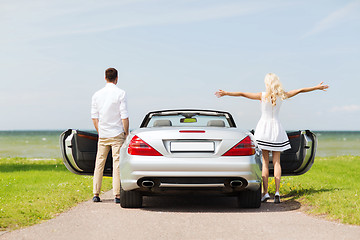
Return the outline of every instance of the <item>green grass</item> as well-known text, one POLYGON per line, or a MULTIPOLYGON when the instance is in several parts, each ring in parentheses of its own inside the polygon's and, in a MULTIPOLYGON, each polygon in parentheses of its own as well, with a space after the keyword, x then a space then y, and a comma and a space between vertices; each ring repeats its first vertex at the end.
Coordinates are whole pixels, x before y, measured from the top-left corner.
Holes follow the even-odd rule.
MULTIPOLYGON (((33 161, 21 158, 6 158, 0 159, 0 230, 11 230, 26 226, 29 226, 54 217, 58 214, 65 211, 79 203, 92 197, 92 177, 75 175, 66 169, 61 160, 47 161, 39 160, 33 161)), ((104 178, 103 185, 103 190, 107 190, 111 189, 111 178, 104 178)))
MULTIPOLYGON (((294 177, 282 177, 280 192, 283 196, 283 200, 298 201, 304 206, 309 207, 307 211, 309 214, 322 215, 328 219, 340 221, 342 223, 360 225, 360 156, 342 156, 338 157, 328 157, 316 158, 315 162, 310 171, 303 175, 294 177)), ((275 193, 275 185, 273 179, 269 184, 269 191, 275 193)))
MULTIPOLYGON (((83 201, 92 198, 92 177, 75 175, 67 170, 60 160, 52 161, 34 161, 17 158, 0 159, 0 230, 11 230, 26 226, 32 225, 51 218, 83 201)), ((316 158, 315 163, 310 171, 303 175, 294 177, 282 177, 281 192, 283 201, 298 201, 304 206, 310 206, 308 212, 312 214, 325 215, 327 218, 349 224, 360 225, 360 156, 343 156, 339 157, 330 157, 316 158)), ((111 190, 111 178, 104 178, 103 185, 103 190, 111 190)), ((275 187, 271 180, 269 186, 270 193, 274 193, 275 187)))

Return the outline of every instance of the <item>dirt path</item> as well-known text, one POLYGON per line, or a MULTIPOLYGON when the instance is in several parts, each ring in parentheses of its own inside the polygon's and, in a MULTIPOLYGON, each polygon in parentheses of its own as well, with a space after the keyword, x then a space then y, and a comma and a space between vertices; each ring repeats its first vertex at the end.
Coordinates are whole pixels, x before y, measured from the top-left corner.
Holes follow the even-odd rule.
POLYGON ((95 239, 129 239, 133 240, 142 239, 267 239, 360 239, 360 227, 340 224, 309 216, 299 211, 300 204, 296 202, 284 203, 277 205, 270 202, 263 204, 260 209, 245 210, 236 208, 236 198, 214 197, 197 197, 193 198, 179 197, 160 197, 144 198, 144 209, 123 209, 114 203, 111 191, 102 195, 102 203, 93 203, 89 201, 83 203, 56 218, 35 226, 11 232, 1 234, 0 239, 14 239, 18 240, 25 239, 84 239, 88 240, 95 239))

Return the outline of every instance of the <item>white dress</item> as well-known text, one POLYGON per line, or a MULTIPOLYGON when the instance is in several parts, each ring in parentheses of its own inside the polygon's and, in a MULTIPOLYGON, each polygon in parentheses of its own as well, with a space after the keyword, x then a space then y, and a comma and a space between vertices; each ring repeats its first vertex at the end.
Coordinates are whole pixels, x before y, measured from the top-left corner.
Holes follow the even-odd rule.
POLYGON ((262 114, 260 119, 257 125, 254 136, 258 144, 260 149, 264 150, 275 151, 284 151, 291 148, 290 143, 288 137, 279 120, 279 113, 282 102, 281 98, 277 98, 276 104, 274 107, 271 102, 267 102, 264 98, 265 92, 262 93, 261 108, 262 114))

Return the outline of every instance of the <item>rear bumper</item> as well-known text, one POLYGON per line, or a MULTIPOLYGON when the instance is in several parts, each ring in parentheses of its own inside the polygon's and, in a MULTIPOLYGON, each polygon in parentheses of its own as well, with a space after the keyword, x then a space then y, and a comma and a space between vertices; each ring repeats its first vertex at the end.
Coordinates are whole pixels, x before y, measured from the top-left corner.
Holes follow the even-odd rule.
POLYGON ((205 189, 217 190, 221 192, 229 192, 240 191, 245 189, 256 190, 261 184, 261 167, 260 155, 256 154, 252 156, 230 157, 198 158, 169 158, 162 156, 159 157, 155 156, 138 156, 128 155, 126 151, 122 151, 120 159, 120 172, 122 188, 127 191, 136 190, 147 192, 163 192, 168 190, 205 189), (230 187, 230 180, 242 180, 242 187, 230 187), (153 181, 155 185, 151 188, 142 186, 142 180, 153 181))

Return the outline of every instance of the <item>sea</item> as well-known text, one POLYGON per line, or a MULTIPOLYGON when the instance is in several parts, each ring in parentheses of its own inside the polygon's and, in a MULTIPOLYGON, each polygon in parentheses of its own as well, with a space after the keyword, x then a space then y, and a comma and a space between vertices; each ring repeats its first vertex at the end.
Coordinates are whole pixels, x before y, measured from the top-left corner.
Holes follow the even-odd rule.
MULTIPOLYGON (((56 159, 61 157, 59 137, 62 131, 57 130, 45 131, 0 131, 0 158, 16 158, 14 157, 33 159, 56 159)), ((318 144, 316 156, 324 157, 329 156, 334 156, 349 155, 360 156, 360 131, 314 131, 318 139, 318 144)))

